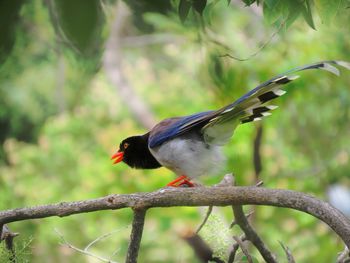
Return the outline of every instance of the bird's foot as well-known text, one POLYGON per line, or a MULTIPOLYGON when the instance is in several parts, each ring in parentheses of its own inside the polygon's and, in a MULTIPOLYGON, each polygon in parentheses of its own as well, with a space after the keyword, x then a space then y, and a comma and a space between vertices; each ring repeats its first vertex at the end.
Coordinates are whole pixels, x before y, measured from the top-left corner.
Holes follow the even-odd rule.
POLYGON ((188 187, 194 187, 194 185, 187 176, 183 175, 181 176, 180 176, 174 180, 167 184, 167 186, 176 187, 184 186, 186 185, 188 187))
POLYGON ((182 181, 178 186, 179 186, 194 187, 195 185, 190 181, 185 179, 185 180, 182 181))

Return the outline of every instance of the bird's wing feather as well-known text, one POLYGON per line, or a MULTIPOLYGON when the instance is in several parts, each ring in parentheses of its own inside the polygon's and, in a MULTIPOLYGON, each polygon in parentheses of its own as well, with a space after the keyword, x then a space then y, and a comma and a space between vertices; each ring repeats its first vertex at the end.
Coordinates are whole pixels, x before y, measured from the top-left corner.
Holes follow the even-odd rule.
POLYGON ((240 123, 244 123, 259 120, 263 117, 270 115, 270 111, 278 107, 271 105, 266 105, 267 102, 283 95, 285 91, 280 89, 281 86, 295 80, 299 76, 289 76, 289 74, 310 69, 323 69, 339 76, 339 71, 334 65, 342 66, 350 70, 350 63, 343 61, 324 61, 299 67, 292 69, 269 80, 261 84, 238 99, 234 102, 216 111, 210 111, 202 112, 188 116, 168 119, 161 122, 153 128, 150 134, 149 143, 150 148, 156 147, 168 140, 183 134, 194 129, 199 129, 202 133, 205 141, 209 144, 222 145, 226 143, 233 134, 234 130, 240 123))
POLYGON ((166 119, 157 124, 150 132, 148 144, 150 148, 156 147, 168 140, 178 136, 186 132, 182 128, 185 124, 189 123, 193 123, 202 121, 208 118, 207 124, 209 120, 208 116, 215 111, 206 111, 183 117, 177 117, 166 119))

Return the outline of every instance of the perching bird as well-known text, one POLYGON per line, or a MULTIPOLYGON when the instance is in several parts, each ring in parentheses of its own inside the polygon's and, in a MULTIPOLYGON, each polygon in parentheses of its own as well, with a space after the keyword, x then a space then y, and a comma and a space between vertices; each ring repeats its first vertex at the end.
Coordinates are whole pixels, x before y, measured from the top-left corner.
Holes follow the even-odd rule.
POLYGON ((266 104, 272 100, 286 93, 280 87, 298 78, 298 76, 288 76, 289 74, 300 71, 311 69, 321 69, 326 70, 334 74, 339 75, 339 71, 334 65, 345 67, 350 70, 350 63, 342 61, 324 61, 292 69, 269 80, 261 84, 238 99, 234 102, 218 110, 206 111, 187 116, 169 118, 162 121, 156 125, 148 132, 142 135, 133 136, 125 139, 120 143, 119 149, 112 157, 115 163, 124 162, 132 168, 151 169, 163 166, 175 172, 179 177, 175 180, 169 183, 168 186, 178 186, 182 185, 193 186, 190 180, 199 176, 206 174, 210 174, 216 167, 221 165, 224 159, 221 150, 222 146, 228 142, 232 136, 235 129, 239 124, 255 121, 271 114, 270 111, 278 107, 266 104))

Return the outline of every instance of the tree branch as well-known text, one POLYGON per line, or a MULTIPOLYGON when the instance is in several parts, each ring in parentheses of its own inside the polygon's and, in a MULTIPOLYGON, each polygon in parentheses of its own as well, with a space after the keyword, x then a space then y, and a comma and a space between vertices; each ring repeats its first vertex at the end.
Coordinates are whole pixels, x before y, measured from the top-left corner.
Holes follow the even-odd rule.
POLYGON ((134 215, 131 232, 129 245, 126 259, 125 263, 136 263, 137 261, 138 253, 140 246, 143 231, 146 212, 148 210, 143 208, 141 209, 134 209, 134 215))
POLYGON ((241 205, 235 205, 237 206, 232 206, 235 219, 236 222, 240 227, 243 231, 247 239, 247 240, 251 241, 254 245, 259 251, 262 256, 267 263, 277 263, 275 256, 271 253, 267 247, 249 223, 244 213, 243 209, 241 205))
POLYGON ((248 187, 243 187, 234 186, 230 187, 166 188, 153 192, 145 193, 125 194, 121 195, 115 194, 104 197, 82 201, 67 202, 24 208, 20 208, 0 211, 0 225, 17 221, 55 216, 63 217, 76 214, 103 210, 120 209, 128 207, 135 209, 145 209, 155 207, 190 206, 220 206, 243 205, 266 205, 289 208, 305 212, 321 220, 330 226, 342 239, 347 246, 350 247, 350 221, 338 210, 327 203, 309 195, 299 192, 289 190, 261 188, 252 186, 248 187))
MULTIPOLYGON (((227 262, 229 263, 233 263, 235 259, 236 255, 237 252, 240 246, 239 245, 236 241, 233 245, 231 250, 229 254, 229 257, 227 262)), ((246 239, 245 235, 241 235, 239 238, 242 242, 246 241, 246 239)), ((232 238, 235 239, 235 237, 232 238)))

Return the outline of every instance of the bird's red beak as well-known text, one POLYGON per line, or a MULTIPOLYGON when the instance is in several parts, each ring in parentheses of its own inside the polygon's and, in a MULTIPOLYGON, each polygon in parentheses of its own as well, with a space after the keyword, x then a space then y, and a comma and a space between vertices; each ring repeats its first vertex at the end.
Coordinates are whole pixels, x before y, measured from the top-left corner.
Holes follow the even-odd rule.
POLYGON ((114 160, 113 164, 116 164, 122 161, 123 160, 124 152, 122 152, 118 150, 115 154, 112 155, 111 160, 114 160))

